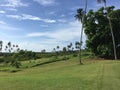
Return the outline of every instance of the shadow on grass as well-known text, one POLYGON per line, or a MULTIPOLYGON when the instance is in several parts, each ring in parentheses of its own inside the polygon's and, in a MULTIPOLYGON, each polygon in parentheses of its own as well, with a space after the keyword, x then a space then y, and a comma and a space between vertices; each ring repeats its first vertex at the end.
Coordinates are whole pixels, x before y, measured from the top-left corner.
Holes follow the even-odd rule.
POLYGON ((63 59, 52 60, 41 63, 37 64, 31 67, 35 67, 43 65, 52 63, 61 61, 65 61, 69 59, 70 58, 64 58, 66 59, 61 58, 63 59))
POLYGON ((0 70, 0 72, 6 72, 15 73, 21 71, 19 68, 19 70, 17 69, 13 70, 9 70, 5 69, 7 70, 0 70))

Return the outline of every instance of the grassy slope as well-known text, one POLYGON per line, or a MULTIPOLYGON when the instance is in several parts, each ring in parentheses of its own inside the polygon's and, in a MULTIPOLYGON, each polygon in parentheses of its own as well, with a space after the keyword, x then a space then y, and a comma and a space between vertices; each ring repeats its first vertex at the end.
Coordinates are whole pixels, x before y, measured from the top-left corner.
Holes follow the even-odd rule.
POLYGON ((120 71, 119 73, 120 67, 120 62, 118 61, 93 61, 95 60, 89 61, 85 61, 84 63, 86 64, 82 65, 79 65, 79 61, 77 61, 74 57, 74 59, 66 61, 56 62, 44 65, 37 67, 26 69, 15 73, 5 72, 0 72, 0 90, 119 90, 120 86, 120 71))

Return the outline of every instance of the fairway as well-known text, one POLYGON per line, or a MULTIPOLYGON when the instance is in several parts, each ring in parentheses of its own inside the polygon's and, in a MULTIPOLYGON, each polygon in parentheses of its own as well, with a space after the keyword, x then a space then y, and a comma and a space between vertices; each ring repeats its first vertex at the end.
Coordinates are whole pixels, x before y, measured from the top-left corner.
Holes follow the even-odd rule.
POLYGON ((0 72, 0 90, 119 90, 120 86, 120 74, 119 69, 120 71, 120 63, 119 61, 101 60, 88 60, 84 61, 84 65, 79 65, 79 62, 75 59, 72 60, 56 62, 32 68, 25 69, 21 71, 19 71, 15 73, 5 72, 0 72))

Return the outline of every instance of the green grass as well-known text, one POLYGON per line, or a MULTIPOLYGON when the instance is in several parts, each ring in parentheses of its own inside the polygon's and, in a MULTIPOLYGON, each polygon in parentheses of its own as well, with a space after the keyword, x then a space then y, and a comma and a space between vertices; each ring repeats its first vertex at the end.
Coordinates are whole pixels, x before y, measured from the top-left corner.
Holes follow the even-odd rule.
MULTIPOLYGON (((61 61, 47 64, 36 67, 24 69, 20 71, 15 73, 5 72, 0 72, 0 90, 119 90, 120 86, 120 61, 100 60, 84 60, 84 65, 79 65, 79 60, 78 62, 77 58, 72 58, 69 60, 65 61, 61 61)), ((24 63, 26 63, 25 61, 24 63)))

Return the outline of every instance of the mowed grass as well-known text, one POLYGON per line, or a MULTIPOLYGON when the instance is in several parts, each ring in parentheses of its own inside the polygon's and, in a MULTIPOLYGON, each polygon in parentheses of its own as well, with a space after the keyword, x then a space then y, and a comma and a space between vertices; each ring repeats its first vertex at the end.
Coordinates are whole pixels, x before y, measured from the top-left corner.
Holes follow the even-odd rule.
POLYGON ((120 61, 104 60, 86 60, 84 61, 84 65, 79 65, 79 62, 76 57, 71 59, 66 61, 61 61, 47 64, 36 67, 25 69, 24 69, 21 71, 15 73, 5 72, 0 72, 0 90, 119 90, 120 88, 120 61))

